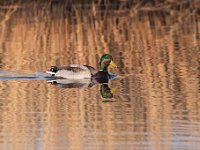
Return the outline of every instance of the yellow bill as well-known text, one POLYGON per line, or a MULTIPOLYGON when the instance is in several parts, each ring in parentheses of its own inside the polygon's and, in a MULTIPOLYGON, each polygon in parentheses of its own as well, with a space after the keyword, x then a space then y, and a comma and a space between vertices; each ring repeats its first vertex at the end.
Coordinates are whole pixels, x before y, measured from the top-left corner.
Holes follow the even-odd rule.
POLYGON ((113 95, 116 91, 118 89, 115 87, 113 88, 111 88, 110 91, 113 95))
POLYGON ((117 69, 117 65, 112 61, 111 60, 110 64, 112 67, 116 67, 117 69))

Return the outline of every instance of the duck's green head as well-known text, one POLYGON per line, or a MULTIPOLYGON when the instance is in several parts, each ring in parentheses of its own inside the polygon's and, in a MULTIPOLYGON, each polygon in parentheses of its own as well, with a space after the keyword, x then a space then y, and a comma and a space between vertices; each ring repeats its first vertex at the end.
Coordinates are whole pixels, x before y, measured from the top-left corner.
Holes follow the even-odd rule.
POLYGON ((102 55, 102 56, 99 63, 99 70, 102 71, 106 71, 107 73, 108 66, 111 65, 113 67, 117 67, 117 66, 113 61, 113 57, 109 54, 106 54, 102 55))

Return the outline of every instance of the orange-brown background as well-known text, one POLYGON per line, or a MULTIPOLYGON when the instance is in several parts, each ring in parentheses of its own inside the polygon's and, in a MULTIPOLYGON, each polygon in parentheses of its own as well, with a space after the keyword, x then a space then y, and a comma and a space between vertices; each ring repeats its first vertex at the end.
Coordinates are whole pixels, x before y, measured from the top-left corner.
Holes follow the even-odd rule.
MULTIPOLYGON (((98 5, 90 4, 84 9, 79 5, 74 5, 70 10, 66 9, 66 5, 55 5, 35 3, 16 3, 12 5, 1 6, 0 10, 0 63, 1 71, 17 72, 23 74, 45 71, 52 65, 60 65, 74 63, 87 64, 97 67, 100 56, 104 53, 111 53, 115 61, 121 68, 117 70, 112 68, 111 71, 117 73, 120 77, 108 83, 112 87, 117 87, 112 103, 103 103, 99 91, 98 84, 89 89, 62 89, 48 84, 44 81, 32 81, 22 80, 0 81, 0 143, 2 149, 9 147, 13 149, 35 149, 39 147, 43 149, 127 149, 142 149, 146 147, 152 149, 172 149, 174 144, 162 144, 162 142, 173 142, 173 137, 177 134, 196 137, 198 142, 200 135, 199 125, 200 119, 200 91, 199 63, 200 57, 200 26, 199 1, 194 1, 189 8, 184 9, 184 5, 178 3, 179 9, 175 9, 170 5, 166 7, 138 7, 111 9, 99 9, 98 5), (183 131, 175 133, 177 126, 185 125, 183 131)), ((194 142, 189 137, 188 140, 180 140, 180 142, 187 143, 194 142)))

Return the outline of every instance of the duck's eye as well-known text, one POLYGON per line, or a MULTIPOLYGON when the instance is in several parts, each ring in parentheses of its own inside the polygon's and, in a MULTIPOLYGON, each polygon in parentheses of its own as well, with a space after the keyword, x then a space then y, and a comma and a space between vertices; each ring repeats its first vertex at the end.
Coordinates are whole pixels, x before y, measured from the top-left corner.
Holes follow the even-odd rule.
POLYGON ((104 66, 105 65, 108 65, 110 62, 110 60, 107 60, 103 61, 104 66))

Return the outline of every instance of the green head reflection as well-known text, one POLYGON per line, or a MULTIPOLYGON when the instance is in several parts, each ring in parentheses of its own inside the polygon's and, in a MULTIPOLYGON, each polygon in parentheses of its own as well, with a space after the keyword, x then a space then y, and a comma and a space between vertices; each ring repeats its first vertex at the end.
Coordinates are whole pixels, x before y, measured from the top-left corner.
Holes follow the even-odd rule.
POLYGON ((113 97, 113 93, 114 93, 116 89, 114 88, 109 88, 108 84, 101 84, 100 89, 101 96, 106 99, 114 98, 113 97))

